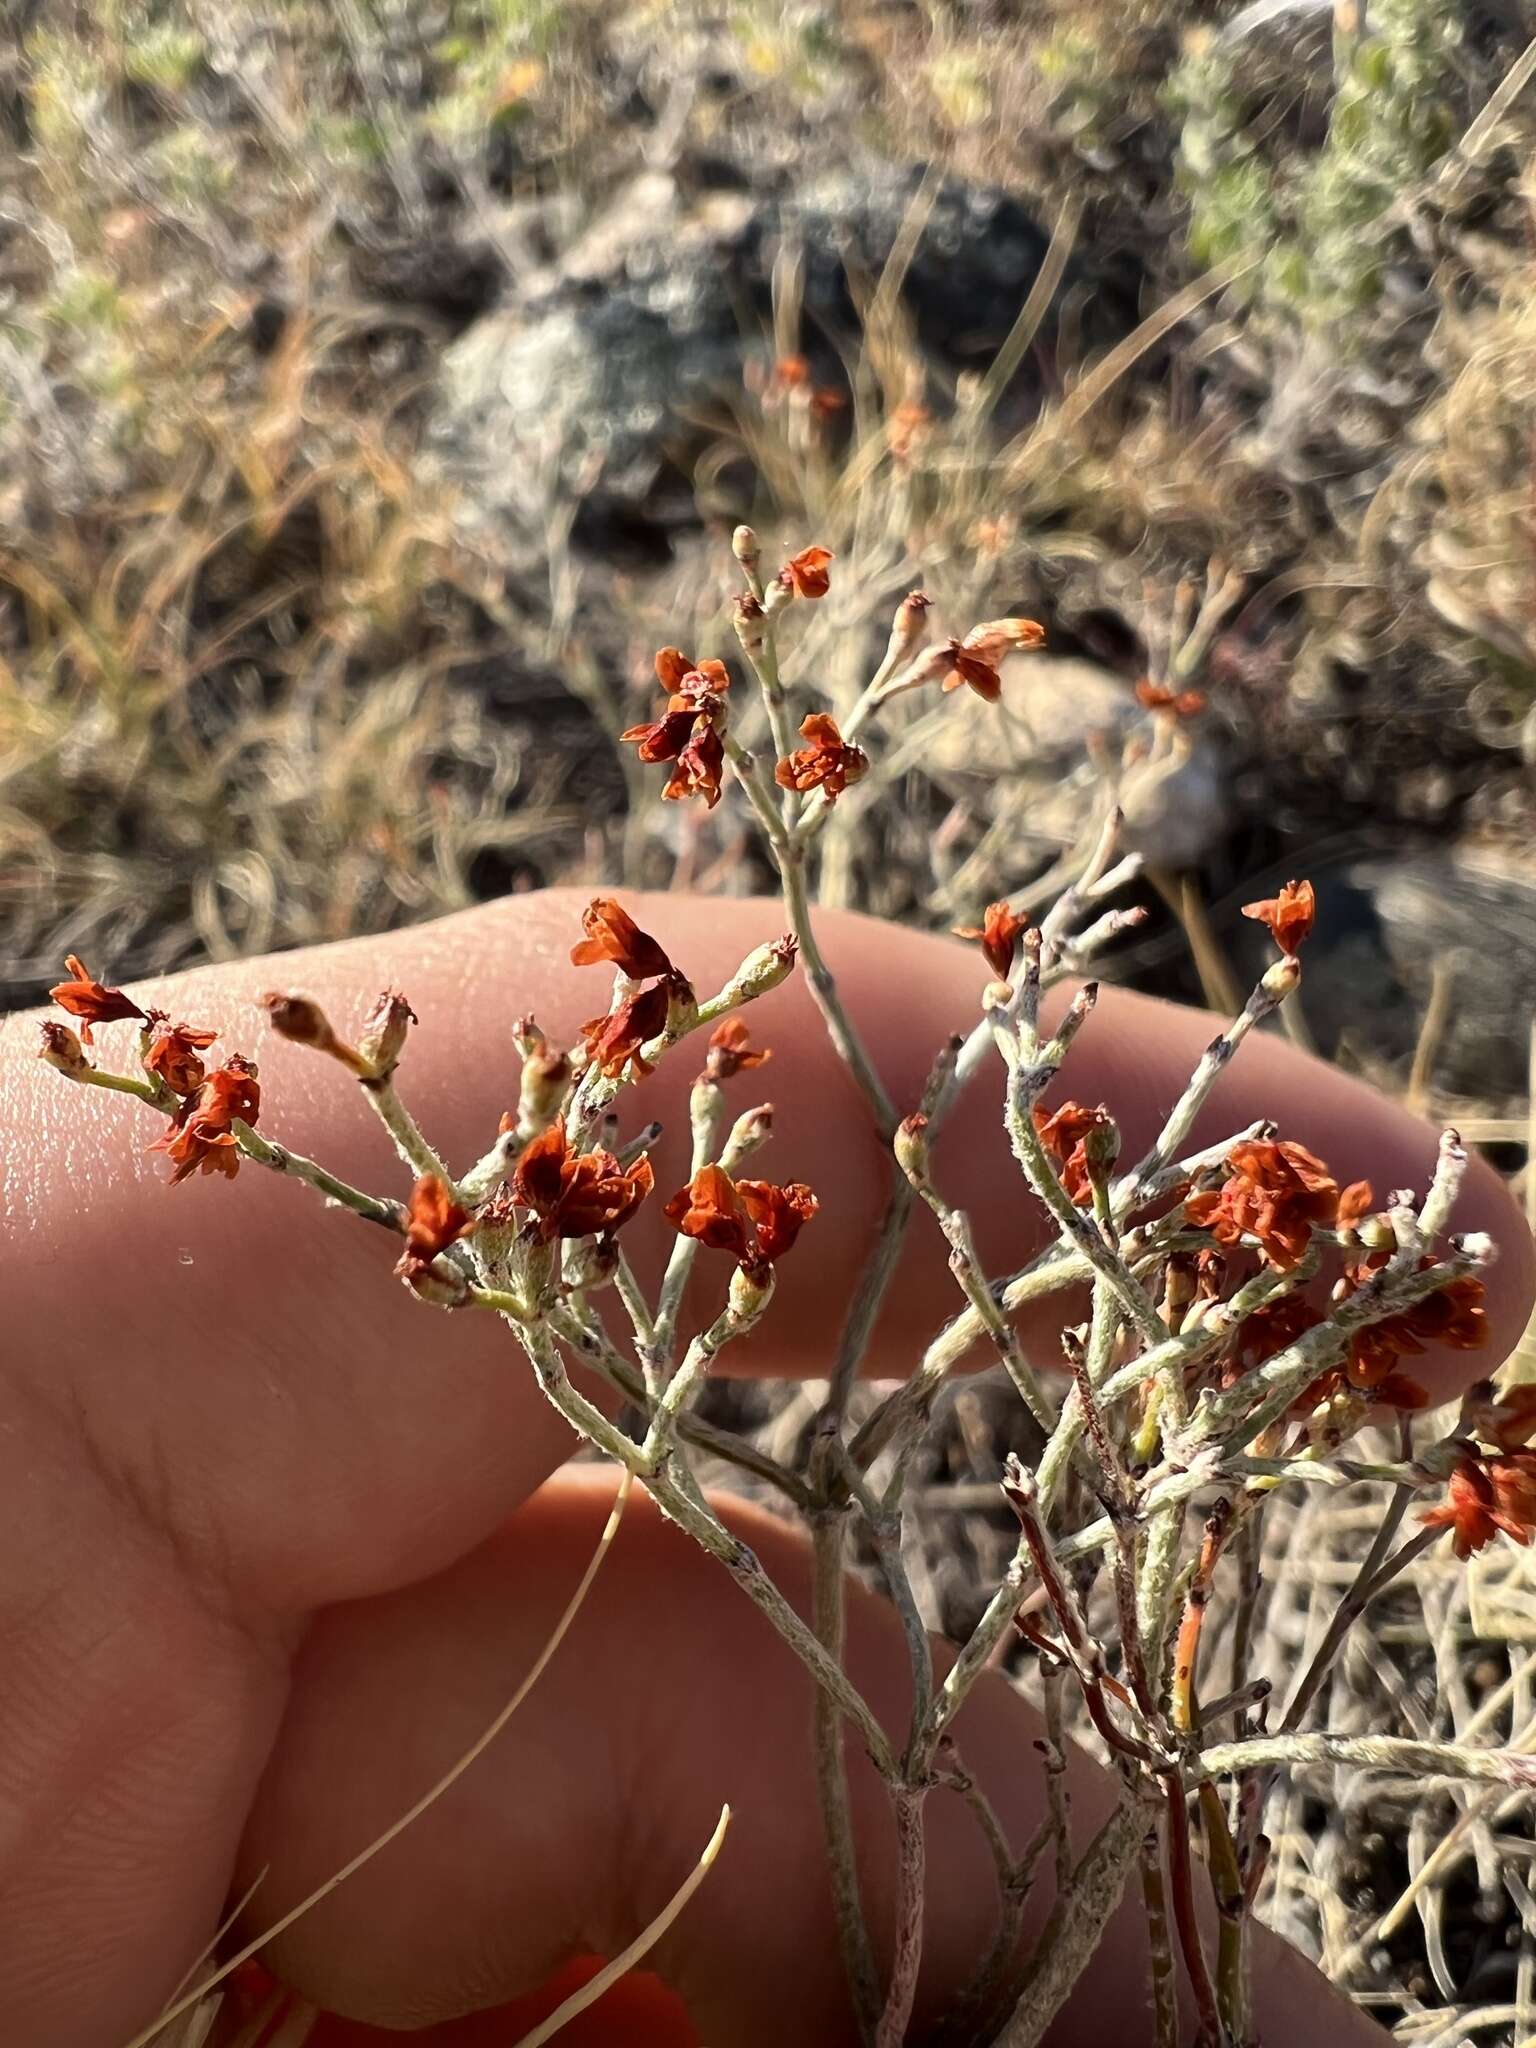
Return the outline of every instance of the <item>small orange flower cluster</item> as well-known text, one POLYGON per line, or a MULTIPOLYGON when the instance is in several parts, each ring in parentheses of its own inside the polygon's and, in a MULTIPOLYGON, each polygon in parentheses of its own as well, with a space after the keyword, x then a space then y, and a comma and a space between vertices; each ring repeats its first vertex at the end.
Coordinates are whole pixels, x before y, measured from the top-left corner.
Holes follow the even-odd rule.
POLYGON ((713 1164, 701 1168, 665 1206, 664 1214, 681 1235, 697 1240, 707 1247, 730 1252, 745 1272, 761 1274, 792 1248, 802 1227, 816 1214, 819 1204, 811 1189, 799 1183, 779 1185, 757 1180, 736 1180, 721 1167, 713 1164))
POLYGON ((950 639, 929 657, 929 664, 940 680, 943 692, 949 693, 965 685, 988 702, 998 702, 1002 688, 1000 665, 1009 653, 1034 651, 1045 643, 1044 629, 1036 622, 1025 618, 1007 618, 986 622, 973 628, 963 639, 950 639))
POLYGON ((513 1200, 533 1213, 542 1239, 573 1238, 615 1232, 626 1223, 652 1191, 655 1177, 649 1160, 642 1156, 626 1169, 613 1153, 600 1148, 585 1154, 574 1153, 562 1123, 557 1121, 523 1150, 509 1184, 513 1200))
POLYGON ((1488 1403, 1472 1418, 1482 1443, 1465 1440, 1450 1477, 1446 1500, 1420 1517, 1427 1526, 1452 1529, 1456 1556, 1465 1559, 1483 1548, 1501 1532, 1524 1547, 1536 1532, 1536 1454, 1529 1447, 1536 1432, 1536 1384, 1512 1388, 1497 1403, 1488 1403))
POLYGON ((668 693, 666 710, 659 719, 628 728, 621 735, 621 742, 635 744, 640 761, 650 764, 669 762, 674 764, 662 794, 665 801, 680 801, 697 794, 711 810, 720 799, 725 701, 732 680, 723 662, 711 659, 693 663, 676 647, 664 647, 654 656, 657 678, 668 693))
POLYGON ((625 994, 610 1014, 589 1020, 580 1028, 587 1059, 609 1078, 617 1077, 632 1060, 638 1075, 651 1071, 640 1050, 666 1030, 673 1000, 691 1004, 693 991, 656 940, 641 930, 615 900, 598 898, 583 913, 584 938, 572 948, 571 959, 577 965, 611 963, 637 987, 625 994))
POLYGON ((1356 1182, 1341 1192, 1322 1161, 1298 1143, 1248 1138, 1235 1146, 1226 1158, 1227 1176, 1220 1188, 1197 1191, 1186 1199, 1185 1214, 1192 1226, 1209 1230, 1218 1243, 1235 1246, 1247 1236, 1257 1240, 1263 1260, 1280 1272, 1292 1270, 1307 1252, 1314 1226, 1348 1227, 1368 1212, 1371 1200, 1370 1183, 1356 1182))
POLYGON ((1316 912, 1315 892, 1311 881, 1292 881, 1284 885, 1277 897, 1254 902, 1243 907, 1243 916, 1266 925, 1283 955, 1294 958, 1313 930, 1316 912))
POLYGON ((801 550, 788 560, 775 579, 781 598, 797 597, 806 600, 819 600, 828 594, 830 587, 829 565, 834 558, 832 551, 822 546, 813 544, 801 550))
POLYGON ((981 927, 954 927, 954 935, 964 940, 980 944, 987 961, 1000 981, 1007 981, 1011 972, 1014 954, 1020 939, 1029 926, 1028 918, 1013 911, 1007 902, 999 900, 986 906, 981 927))
MULTIPOLYGON (((165 1152, 173 1163, 171 1185, 176 1185, 195 1172, 220 1173, 234 1179, 239 1169, 239 1155, 232 1125, 236 1119, 254 1127, 259 1114, 260 1096, 255 1065, 236 1053, 184 1097, 166 1132, 148 1149, 165 1152)), ((188 1034, 209 1043, 214 1034, 188 1034)))
POLYGON ((474 1213, 460 1204, 440 1177, 425 1173, 414 1182, 408 1204, 405 1232, 405 1246, 394 1271, 412 1288, 419 1288, 426 1279, 436 1258, 473 1227, 474 1213))
POLYGON ((1102 1105, 1092 1109, 1071 1101, 1048 1113, 1042 1105, 1036 1104, 1032 1113, 1038 1135, 1057 1166, 1063 1189, 1075 1205, 1083 1206, 1092 1201, 1092 1180, 1087 1149, 1089 1141, 1097 1134, 1109 1135, 1114 1129, 1113 1119, 1102 1105))
POLYGON ((167 1092, 178 1099, 166 1129, 148 1149, 166 1153, 173 1166, 170 1183, 175 1186, 197 1172, 237 1176, 240 1156, 233 1123, 257 1124, 261 1100, 256 1065, 236 1053, 210 1074, 201 1056, 215 1041, 218 1033, 183 1023, 172 1025, 164 1012, 143 1009, 122 991, 94 979, 76 955, 66 962, 71 978, 49 991, 54 1001, 81 1021, 80 1039, 51 1019, 43 1024, 43 1058, 71 1073, 90 1070, 80 1044, 94 1044, 93 1027, 109 1022, 137 1020, 144 1028, 143 1069, 167 1092))
MULTIPOLYGON (((1457 1350, 1479 1349, 1488 1339, 1484 1284, 1472 1274, 1457 1278, 1409 1308, 1354 1333, 1350 1346, 1348 1373, 1353 1384, 1375 1391, 1393 1374, 1402 1355, 1420 1356, 1434 1344, 1457 1350)), ((1347 1294, 1355 1291, 1369 1278, 1371 1270, 1383 1263, 1391 1254, 1382 1250, 1365 1263, 1347 1269, 1342 1287, 1347 1294)), ((1419 1262, 1422 1271, 1433 1263, 1427 1257, 1419 1262)))
POLYGON ((722 1021, 711 1034, 705 1064, 705 1077, 717 1085, 734 1077, 738 1072, 758 1068, 771 1057, 770 1050, 750 1047, 748 1023, 739 1015, 733 1014, 722 1021))
POLYGON ((859 748, 844 741, 836 721, 829 714, 813 713, 804 718, 799 731, 809 744, 776 763, 775 778, 780 787, 804 793, 819 788, 829 803, 868 772, 868 756, 859 748))
POLYGON ((92 977, 78 956, 68 955, 65 962, 71 979, 53 987, 49 992, 52 1000, 68 1012, 81 1020, 81 1039, 87 1047, 93 1044, 93 1027, 98 1024, 127 1020, 148 1021, 147 1013, 120 989, 107 987, 92 977))

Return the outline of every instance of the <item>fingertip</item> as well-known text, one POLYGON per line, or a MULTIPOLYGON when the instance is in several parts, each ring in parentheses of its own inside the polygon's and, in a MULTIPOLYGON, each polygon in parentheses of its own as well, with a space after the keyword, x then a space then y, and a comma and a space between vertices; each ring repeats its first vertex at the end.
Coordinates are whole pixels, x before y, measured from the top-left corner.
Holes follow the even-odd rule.
POLYGON ((1536 1301, 1536 1240, 1507 1180, 1485 1158, 1473 1154, 1452 1222, 1457 1234, 1486 1234, 1493 1244, 1494 1260, 1487 1274, 1488 1344, 1476 1354, 1450 1354, 1448 1359, 1461 1383, 1490 1374, 1512 1354, 1527 1331, 1536 1301))

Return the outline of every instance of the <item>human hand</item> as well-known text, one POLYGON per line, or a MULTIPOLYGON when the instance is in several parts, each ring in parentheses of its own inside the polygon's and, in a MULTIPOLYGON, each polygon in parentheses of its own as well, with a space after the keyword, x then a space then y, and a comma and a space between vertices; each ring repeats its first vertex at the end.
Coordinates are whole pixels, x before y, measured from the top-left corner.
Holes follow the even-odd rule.
MULTIPOLYGON (((136 1104, 73 1099, 33 1058, 36 1025, 23 1017, 0 1033, 8 1329, 0 1378, 0 1632, 0 2014, 35 2048, 114 2048, 150 2018, 211 1933, 228 1890, 267 1870, 245 1918, 254 1933, 381 1830, 466 1746, 512 1689, 579 1576, 605 1511, 600 1474, 557 1471, 571 1440, 490 1318, 429 1316, 387 1280, 388 1246, 347 1217, 316 1217, 307 1192, 258 1173, 166 1192, 136 1104)), ((682 1878, 726 1798, 738 1816, 725 1854, 656 1959, 715 2043, 848 2039, 809 1768, 807 1680, 721 1574, 636 1500, 573 1635, 494 1750, 405 1836, 297 1925, 272 1952, 272 1964, 315 2001, 398 2026, 446 2017, 523 1993, 573 1952, 619 1948, 682 1878)), ((391 937, 197 973, 135 993, 224 1033, 261 1062, 266 1130, 365 1186, 393 1186, 394 1159, 331 1068, 268 1034, 254 999, 274 981, 314 992, 340 1020, 387 981, 405 988, 422 1018, 402 1076, 415 1108, 453 1159, 473 1157, 511 1088, 500 1064, 512 1013, 531 1007, 558 1043, 596 1006, 590 978, 567 964, 582 898, 555 890, 391 937)), ((874 1230, 887 1165, 797 976, 753 1014, 779 1119, 775 1169, 816 1186, 824 1207, 743 1361, 757 1372, 825 1372, 846 1286, 874 1230)), ((1434 1135, 1349 1080, 1268 1038, 1250 1043, 1220 1084, 1197 1141, 1269 1113, 1347 1178, 1424 1186, 1434 1135)), ((824 944, 898 1105, 914 1104, 935 1046, 972 1018, 983 967, 959 947, 828 914, 824 944)), ((1110 1103, 1134 1154, 1182 1084, 1212 1020, 1110 990, 1073 1051, 1073 1093, 1110 1103)), ((993 1089, 979 1078, 940 1141, 938 1172, 976 1219, 985 1264, 1016 1266, 1044 1234, 1001 1142, 993 1089)), ((925 1997, 963 1980, 985 1938, 991 1872, 964 1814, 935 1807, 925 1997)), ((1439 1390, 1493 1367, 1523 1326, 1533 1284, 1529 1236, 1493 1173, 1474 1164, 1455 1221, 1496 1237, 1488 1352, 1424 1361, 1439 1390)), ((658 897, 630 905, 700 986, 713 986, 783 921, 780 906, 658 897)), ((959 1725, 960 1746, 1021 1839, 1036 1793, 1033 1716, 1001 1681, 974 1694, 959 1725)), ((919 1232, 882 1320, 873 1365, 894 1374, 953 1303, 938 1234, 919 1232)), ((1315 1975, 1269 1941, 1255 1947, 1267 2042, 1353 2024, 1315 1975)), ((894 1725, 903 1712, 904 1650, 879 1602, 854 1607, 854 1679, 894 1725)), ((664 1189, 684 1180, 686 1062, 672 1062, 634 1100, 668 1127, 655 1157, 664 1189)), ((1141 1960, 1126 1936, 1122 1972, 1096 1967, 1071 2023, 1141 2008, 1141 1960)), ((785 1526, 745 1507, 735 1515, 792 1593, 805 1567, 785 1526)), ((880 1920, 884 1816, 872 1782, 855 1781, 873 1919, 880 1920)), ((655 1202, 637 1220, 636 1256, 662 1232, 655 1202)), ((1060 1304, 1029 1333, 1050 1363, 1060 1304)), ((1108 1796, 1082 1765, 1082 1811, 1108 1796)))

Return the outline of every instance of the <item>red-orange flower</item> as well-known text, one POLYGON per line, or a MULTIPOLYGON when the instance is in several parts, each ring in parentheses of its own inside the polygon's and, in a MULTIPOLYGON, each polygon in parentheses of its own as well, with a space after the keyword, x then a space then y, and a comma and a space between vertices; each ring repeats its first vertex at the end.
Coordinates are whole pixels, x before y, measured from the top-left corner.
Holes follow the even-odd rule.
POLYGON ((830 584, 828 566, 834 558, 832 552, 820 545, 810 545, 789 559, 781 573, 781 580, 786 579, 801 599, 819 599, 827 594, 830 584))
POLYGON ((755 1180, 737 1180, 736 1193, 755 1230, 757 1262, 772 1264, 792 1248, 802 1227, 816 1215, 819 1203, 811 1189, 800 1182, 783 1185, 755 1180))
POLYGON ((836 721, 828 714, 812 713, 803 720, 799 731, 809 745, 778 761, 774 779, 782 788, 804 792, 820 788, 830 802, 867 772, 870 761, 861 749, 844 741, 836 721))
MULTIPOLYGON (((1309 1330, 1317 1326, 1322 1318, 1300 1294, 1290 1294, 1267 1302, 1242 1322, 1236 1334, 1235 1347, 1238 1360, 1250 1367, 1265 1362, 1287 1349, 1309 1330)), ((1315 1387, 1304 1397, 1308 1406, 1314 1405, 1315 1387)))
POLYGON ((946 668, 942 680, 942 690, 948 694, 964 684, 988 702, 996 702, 1000 699, 1002 687, 1001 677, 995 665, 964 646, 961 641, 951 638, 945 650, 946 668))
POLYGON ((585 937, 572 948, 571 959, 575 965, 611 963, 632 979, 643 980, 655 976, 671 976, 676 972, 661 945, 640 929, 616 900, 598 898, 589 903, 581 916, 585 937))
POLYGON ((1254 902, 1243 907, 1242 915, 1266 925, 1283 955, 1294 957, 1311 933, 1315 922, 1316 904, 1315 892, 1311 881, 1293 881, 1284 885, 1276 897, 1254 902))
POLYGON ((642 1157, 626 1169, 612 1153, 602 1149, 582 1154, 574 1154, 562 1123, 556 1121, 525 1148, 509 1181, 513 1201, 535 1213, 544 1239, 581 1237, 619 1230, 652 1191, 655 1175, 648 1159, 642 1157))
POLYGON ((238 1174, 239 1153, 232 1125, 236 1119, 253 1126, 259 1115, 260 1093, 254 1066, 237 1053, 203 1080, 197 1091, 184 1099, 164 1134, 148 1148, 152 1151, 164 1151, 173 1163, 170 1185, 179 1184, 194 1172, 221 1173, 232 1179, 238 1174))
POLYGON ((771 1057, 770 1050, 753 1048, 749 1044, 749 1027, 739 1014, 732 1014, 716 1027, 709 1040, 705 1068, 706 1078, 718 1084, 732 1078, 740 1071, 759 1067, 771 1057))
POLYGON ((1135 684, 1135 694, 1138 702, 1147 709, 1170 711, 1175 718, 1187 718, 1195 715, 1205 708, 1207 700, 1203 692, 1191 689, 1179 691, 1157 683, 1149 678, 1144 678, 1135 684))
POLYGON ((989 964, 999 979, 1006 981, 1010 973, 1016 946, 1030 924, 1026 917, 1013 911, 1006 901, 997 901, 986 906, 982 927, 954 927, 954 935, 969 942, 979 943, 989 964))
POLYGON ((999 667, 1008 654, 1034 650, 1044 644, 1044 629, 1036 622, 1018 616, 984 622, 974 628, 961 640, 953 638, 935 648, 910 675, 912 685, 938 680, 946 694, 966 685, 989 702, 997 702, 1003 686, 999 667))
POLYGON ((708 1164, 695 1173, 688 1185, 672 1197, 664 1207, 664 1214, 682 1236, 692 1238, 711 1248, 730 1251, 740 1259, 746 1258, 748 1242, 746 1216, 737 1198, 734 1181, 718 1164, 708 1164))
POLYGON ((686 740, 677 753, 673 770, 662 792, 663 800, 680 801, 697 794, 711 810, 719 801, 724 760, 723 741, 712 718, 700 714, 692 723, 686 740))
POLYGON ((637 745, 638 760, 649 765, 676 760, 692 735, 698 714, 679 698, 669 700, 668 708, 657 720, 632 726, 620 735, 621 743, 637 745))
POLYGON ((1464 1559, 1485 1547, 1500 1531, 1522 1546, 1528 1544, 1536 1530, 1536 1453, 1518 1451, 1507 1457, 1481 1458, 1470 1452, 1464 1453, 1451 1473, 1446 1500, 1419 1517, 1427 1526, 1452 1528, 1456 1555, 1464 1559))
POLYGON ((434 1259, 467 1232, 474 1222, 474 1213, 462 1206, 444 1181, 435 1174, 424 1174, 414 1182, 408 1204, 405 1245, 395 1271, 410 1282, 428 1271, 434 1259))
POLYGON ((1091 1109, 1070 1100, 1050 1114, 1038 1103, 1032 1113, 1038 1135, 1057 1166, 1064 1191, 1075 1204, 1082 1205, 1091 1200, 1092 1182, 1088 1169, 1086 1141, 1093 1133, 1110 1129, 1113 1121, 1103 1105, 1091 1109))
POLYGON ((1045 629, 1035 620, 1014 616, 982 622, 969 630, 961 644, 965 651, 979 657, 994 668, 1010 653, 1035 651, 1045 643, 1045 629))
POLYGON ((760 1181, 735 1181, 720 1165, 706 1165, 666 1205, 664 1214, 679 1232, 711 1248, 729 1251, 746 1270, 754 1271, 772 1263, 791 1248, 801 1229, 817 1212, 817 1199, 808 1187, 797 1183, 782 1186, 760 1181))
POLYGON ((168 1024, 159 1030, 143 1062, 145 1067, 177 1095, 188 1096, 200 1087, 205 1077, 205 1064, 199 1055, 216 1040, 216 1031, 195 1029, 183 1023, 172 1027, 168 1024))
POLYGON ((93 1044, 93 1025, 131 1019, 146 1021, 146 1012, 120 989, 109 987, 92 978, 77 955, 68 955, 66 964, 72 979, 55 986, 49 992, 53 1001, 81 1020, 80 1037, 86 1046, 93 1044))
MULTIPOLYGON (((1488 1335, 1484 1284, 1471 1274, 1457 1278, 1411 1307, 1357 1331, 1351 1337, 1348 1365, 1350 1377, 1357 1385, 1374 1389, 1394 1368, 1401 1355, 1421 1355, 1434 1344, 1457 1350, 1480 1349, 1488 1335)), ((1350 1268, 1345 1277, 1351 1292, 1370 1276, 1369 1266, 1350 1268)), ((1433 1262, 1427 1258, 1420 1261, 1420 1271, 1433 1262)))
POLYGON ((1185 1215, 1198 1228, 1208 1228, 1219 1243, 1236 1244, 1246 1235, 1257 1239, 1265 1261, 1279 1271, 1291 1270, 1305 1254, 1314 1226, 1335 1221, 1340 1191, 1323 1163, 1301 1145, 1285 1141, 1243 1140, 1227 1155, 1228 1177, 1219 1189, 1200 1191, 1186 1198, 1185 1215))
POLYGON ((1304 1420, 1318 1406, 1337 1397, 1347 1395, 1357 1402, 1368 1398, 1372 1408, 1387 1408, 1403 1412, 1416 1412, 1430 1406, 1430 1397, 1427 1391, 1405 1373, 1391 1372, 1367 1392, 1354 1383, 1344 1370, 1333 1368, 1312 1383, 1292 1406, 1290 1412, 1293 1419, 1304 1420))
POLYGON ((627 1062, 633 1061, 637 1074, 643 1076, 653 1069, 641 1056, 641 1048, 662 1033, 667 1024, 673 980, 655 981, 626 997, 610 1015, 589 1020, 580 1031, 587 1059, 610 1079, 621 1075, 627 1062))
POLYGON ((679 800, 697 793, 711 809, 719 801, 724 744, 715 718, 731 680, 723 662, 711 659, 692 664, 679 648, 665 647, 655 656, 656 675, 669 692, 666 709, 657 720, 633 726, 621 733, 621 742, 636 744, 639 760, 652 764, 670 761, 677 764, 663 791, 664 800, 679 800))
POLYGON ((673 708, 697 710, 724 696, 731 688, 731 678, 725 662, 712 658, 691 662, 682 651, 674 647, 659 649, 655 657, 655 669, 658 680, 671 696, 684 700, 673 708))

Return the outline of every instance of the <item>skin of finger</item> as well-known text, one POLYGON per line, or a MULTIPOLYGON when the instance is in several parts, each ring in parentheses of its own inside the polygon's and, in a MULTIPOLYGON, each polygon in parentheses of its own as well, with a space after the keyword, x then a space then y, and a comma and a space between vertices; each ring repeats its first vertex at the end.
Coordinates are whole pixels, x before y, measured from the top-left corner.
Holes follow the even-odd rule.
POLYGON ((166 1543, 125 1510, 110 1480, 82 1459, 78 1439, 8 1396, 0 1440, 0 1922, 0 2034, 29 2048, 114 2048, 159 2007, 212 1933, 244 1816, 278 1728, 287 1693, 287 1643, 247 1633, 166 1543))
MULTIPOLYGON (((769 2048, 792 2020, 798 2042, 846 2043, 851 2025, 835 1947, 810 1760, 810 1680, 717 1566, 637 1496, 571 1636, 498 1745, 402 1840, 270 1947, 266 1960, 310 1999, 379 2025, 436 2023, 527 1991, 572 1951, 618 1952, 682 1880, 727 1801, 734 1815, 722 1857, 650 1961, 685 1997, 703 2038, 742 2048, 769 2048)), ((487 1544, 437 1582, 322 1616, 301 1656, 293 1705, 242 1847, 242 1871, 269 1870, 252 1926, 313 1885, 473 1739, 528 1664, 580 1571, 612 1499, 612 1477, 599 1467, 560 1473, 487 1544)), ((920 2025, 931 2022, 970 1977, 991 1930, 994 1871, 971 1814, 953 1794, 936 1790, 928 1799, 928 1881, 920 2025)), ((1041 1812, 1037 1715, 1000 1677, 985 1677, 955 1724, 959 1749, 1017 1846, 1041 1812)), ((1384 2039, 1275 1938, 1257 1932, 1254 1946, 1259 2022, 1271 2048, 1384 2039)), ((1137 1908, 1128 1905, 1051 2037, 1061 2044, 1123 2037, 1146 2008, 1145 1958, 1137 1908)), ((847 1667, 892 1734, 901 1731, 911 1691, 905 1649, 888 1605, 852 1589, 847 1667)), ((849 1761, 866 1910, 882 1958, 891 1946, 893 1839, 883 1787, 850 1743, 849 1761)), ((795 1605, 808 1605, 808 1551, 795 1530, 739 1501, 721 1509, 795 1605)), ((1114 1799, 1109 1775, 1079 1752, 1071 1762, 1073 1821, 1082 1848, 1114 1799)), ((1051 1898, 1048 1862, 1030 1906, 1036 1928, 1051 1898)))
MULTIPOLYGON (((701 2048, 701 2038, 676 1994, 651 1972, 632 1971, 594 2003, 563 2024, 559 2037, 560 2048, 612 2048, 621 2041, 625 2048, 701 2048)), ((536 2025, 550 2017, 570 1995, 587 1984, 602 1966, 601 1958, 585 1958, 556 1972, 538 1991, 523 1999, 430 2028, 412 2037, 418 2048, 514 2048, 536 2025)), ((319 2017, 303 2048, 398 2048, 400 2034, 330 2015, 319 2017)))
MULTIPOLYGON (((248 1168, 236 1187, 198 1182, 166 1194, 142 1145, 153 1123, 136 1103, 81 1095, 31 1058, 34 1026, 19 1019, 0 1036, 6 1252, 19 1276, 20 1367, 45 1396, 59 1387, 82 1403, 105 1460, 194 1543, 218 1551, 255 1598, 303 1606, 382 1589, 435 1568, 475 1541, 558 1460, 567 1441, 489 1318, 425 1311, 389 1280, 389 1238, 347 1216, 319 1217, 311 1192, 248 1168), (73 1313, 58 1314, 65 1272, 73 1313), (217 1477, 203 1451, 218 1438, 217 1477)), ((530 1004, 561 1043, 606 999, 607 973, 568 962, 584 896, 555 889, 404 933, 188 975, 135 992, 196 1021, 211 1020, 260 1061, 266 1094, 261 1127, 374 1191, 402 1192, 402 1171, 340 1068, 272 1036, 254 998, 273 983, 315 992, 345 1031, 383 982, 405 985, 421 1016, 401 1084, 449 1159, 462 1165, 482 1150, 515 1090, 510 1019, 530 1004)), ((781 1135, 757 1161, 762 1173, 811 1181, 824 1198, 758 1336, 733 1357, 740 1370, 820 1372, 835 1344, 846 1280, 869 1248, 883 1203, 888 1167, 850 1078, 829 1047, 800 974, 750 1013, 774 1061, 731 1084, 738 1107, 770 1095, 781 1135)), ((825 948, 898 1106, 914 1105, 935 1047, 973 1021, 986 970, 973 950, 838 912, 822 918, 825 948)), ((1340 1178, 1423 1186, 1434 1157, 1434 1135, 1358 1084, 1268 1036, 1247 1046, 1217 1089, 1196 1136, 1207 1140, 1267 1112, 1328 1157, 1340 1178)), ((1071 1092, 1114 1109, 1130 1156, 1150 1138, 1214 1027, 1209 1016, 1107 990, 1072 1054, 1071 1092)), ((1043 1240, 1040 1205, 1021 1192, 1000 1131, 998 1074, 990 1065, 963 1100, 938 1150, 939 1179, 974 1215, 983 1257, 994 1270, 1023 1261, 1043 1240)), ((783 922, 779 904, 636 895, 625 900, 707 994, 783 922)), ((1457 1225, 1492 1230, 1503 1246, 1488 1353, 1425 1365, 1438 1384, 1491 1367, 1523 1325, 1533 1285, 1530 1239, 1495 1175, 1474 1164, 1457 1225)), ((910 1370, 913 1329, 932 1329, 956 1302, 938 1231, 920 1212, 870 1359, 878 1372, 910 1370)), ((686 1092, 697 1064, 685 1049, 632 1094, 634 1124, 654 1114, 667 1127, 655 1158, 662 1195, 686 1175, 686 1092)), ((653 1270, 668 1232, 656 1200, 635 1220, 635 1256, 653 1270)), ((1051 1359, 1060 1304, 1046 1303, 1031 1332, 1051 1359)), ((725 1261, 705 1254, 699 1267, 718 1293, 725 1261)))

